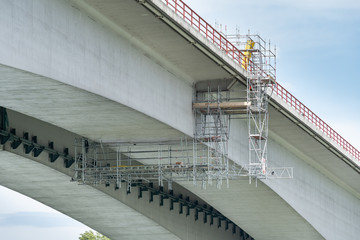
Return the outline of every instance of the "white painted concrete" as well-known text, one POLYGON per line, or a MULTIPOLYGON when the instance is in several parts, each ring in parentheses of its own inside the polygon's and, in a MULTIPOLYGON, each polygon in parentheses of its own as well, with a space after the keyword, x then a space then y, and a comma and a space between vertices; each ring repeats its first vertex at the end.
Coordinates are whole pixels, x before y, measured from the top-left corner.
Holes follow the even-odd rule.
POLYGON ((192 85, 186 80, 187 76, 177 76, 161 66, 144 52, 133 46, 132 42, 122 36, 122 32, 114 32, 108 27, 89 18, 87 14, 71 6, 66 0, 43 0, 21 1, 1 0, 0 21, 0 63, 44 76, 97 94, 142 112, 190 135, 193 129, 191 120, 192 85))
POLYGON ((299 113, 293 108, 288 105, 285 101, 281 100, 279 96, 278 96, 274 94, 272 96, 272 102, 276 103, 276 108, 280 110, 281 111, 285 111, 290 114, 291 120, 298 125, 300 125, 307 128, 308 133, 312 135, 318 135, 315 137, 318 137, 322 139, 324 145, 329 149, 327 150, 331 149, 335 151, 335 150, 342 154, 341 155, 350 160, 347 160, 353 167, 358 168, 360 167, 360 161, 358 160, 348 152, 332 139, 327 135, 324 133, 304 116, 299 113))
POLYGON ((26 114, 89 138, 105 141, 156 141, 174 139, 180 139, 184 134, 142 113, 136 111, 128 107, 108 99, 48 78, 9 67, 0 64, 0 93, 1 106, 26 114))
POLYGON ((360 173, 354 168, 355 162, 351 162, 350 157, 346 162, 336 154, 329 150, 329 146, 334 142, 329 140, 326 147, 320 142, 315 139, 312 135, 318 132, 314 131, 310 134, 302 128, 300 124, 304 124, 300 122, 294 122, 286 117, 274 108, 270 107, 270 114, 271 118, 270 123, 270 136, 273 136, 276 140, 277 136, 281 137, 286 148, 292 149, 298 156, 300 154, 302 159, 340 186, 348 191, 355 196, 360 199, 360 185, 358 184, 360 173))
POLYGON ((235 181, 230 181, 230 187, 228 190, 225 186, 220 190, 213 186, 208 187, 203 191, 199 186, 195 186, 191 183, 184 185, 190 190, 207 201, 232 220, 239 224, 252 236, 256 239, 323 239, 316 229, 303 218, 289 205, 278 195, 263 183, 259 181, 256 188, 254 181, 250 186, 248 178, 235 181))
MULTIPOLYGON (((269 159, 271 159, 273 165, 281 166, 283 164, 294 167, 294 179, 288 180, 268 180, 264 182, 278 194, 312 225, 326 239, 337 239, 341 238, 348 239, 356 239, 360 230, 360 199, 330 179, 307 162, 311 160, 304 153, 298 154, 293 148, 297 146, 291 146, 285 141, 272 133, 272 139, 269 144, 269 159)), ((353 181, 359 182, 360 176, 358 175, 353 181)))

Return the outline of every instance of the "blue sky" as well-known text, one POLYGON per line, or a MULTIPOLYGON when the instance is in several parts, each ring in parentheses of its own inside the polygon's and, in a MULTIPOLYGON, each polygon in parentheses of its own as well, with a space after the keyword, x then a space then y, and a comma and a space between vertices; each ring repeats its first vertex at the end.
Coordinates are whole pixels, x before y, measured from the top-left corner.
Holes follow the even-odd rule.
MULTIPOLYGON (((237 26, 244 35, 249 28, 252 33, 259 33, 263 38, 268 39, 277 46, 277 80, 301 101, 357 148, 360 149, 360 93, 360 79, 358 71, 360 71, 360 1, 346 0, 306 0, 298 1, 276 0, 269 1, 263 0, 185 0, 188 4, 206 20, 213 25, 217 22, 227 26, 228 33, 234 32, 237 26)), ((5 188, 0 187, 0 231, 3 238, 8 240, 23 239, 37 239, 67 240, 77 239, 80 233, 89 228, 66 216, 28 198, 5 188)))

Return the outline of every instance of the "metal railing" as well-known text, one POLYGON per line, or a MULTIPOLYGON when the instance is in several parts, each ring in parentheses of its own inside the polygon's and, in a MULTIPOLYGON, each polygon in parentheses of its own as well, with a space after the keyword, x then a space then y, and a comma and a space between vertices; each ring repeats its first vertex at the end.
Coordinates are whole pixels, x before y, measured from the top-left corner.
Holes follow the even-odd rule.
POLYGON ((308 120, 318 129, 334 141, 356 159, 360 162, 360 151, 354 147, 339 134, 326 123, 319 117, 283 87, 277 83, 274 89, 275 94, 279 97, 289 105, 296 111, 306 118, 308 120))
MULTIPOLYGON (((165 4, 173 10, 177 15, 181 17, 216 46, 222 50, 240 65, 245 57, 245 55, 220 33, 216 30, 187 5, 181 0, 162 0, 165 4)), ((274 91, 277 95, 299 113, 307 119, 322 132, 329 137, 356 159, 360 162, 360 151, 354 147, 308 108, 283 87, 279 84, 276 84, 274 91)), ((250 68, 247 70, 251 72, 256 71, 260 71, 263 77, 269 77, 268 74, 263 71, 249 60, 248 59, 250 68)))
POLYGON ((249 72, 258 72, 262 77, 266 78, 271 77, 275 80, 275 76, 270 76, 258 66, 245 56, 243 52, 241 51, 222 34, 215 29, 187 5, 183 1, 179 0, 162 0, 165 4, 173 10, 177 15, 181 17, 205 37, 209 40, 216 46, 224 52, 236 62, 241 65, 244 60, 248 66, 246 70, 249 72))

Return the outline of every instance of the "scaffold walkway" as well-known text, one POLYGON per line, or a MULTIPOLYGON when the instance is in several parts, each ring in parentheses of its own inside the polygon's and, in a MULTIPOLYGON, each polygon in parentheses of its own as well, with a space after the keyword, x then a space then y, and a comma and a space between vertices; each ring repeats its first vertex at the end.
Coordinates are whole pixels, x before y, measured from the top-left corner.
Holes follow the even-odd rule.
MULTIPOLYGON (((75 172, 73 180, 77 181, 84 184, 95 185, 102 184, 109 185, 113 185, 120 189, 122 182, 127 182, 127 191, 131 191, 131 187, 136 183, 143 182, 158 182, 160 187, 167 183, 168 189, 172 189, 172 183, 182 181, 191 181, 205 189, 207 185, 215 184, 217 188, 220 188, 223 182, 249 176, 249 165, 241 166, 234 163, 230 163, 229 159, 224 159, 228 164, 219 163, 219 158, 209 146, 200 142, 196 142, 185 138, 178 141, 165 142, 127 143, 122 142, 102 143, 92 142, 84 138, 75 140, 75 172)), ((294 175, 292 168, 271 168, 267 174, 267 178, 290 178, 294 175)))

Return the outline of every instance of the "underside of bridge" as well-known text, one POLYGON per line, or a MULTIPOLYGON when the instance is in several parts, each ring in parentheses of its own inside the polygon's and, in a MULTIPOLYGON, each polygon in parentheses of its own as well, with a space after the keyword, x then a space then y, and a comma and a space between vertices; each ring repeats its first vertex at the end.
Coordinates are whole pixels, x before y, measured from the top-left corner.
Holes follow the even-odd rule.
MULTIPOLYGON (((286 236, 296 239, 306 236, 311 239, 321 238, 311 225, 307 222, 279 196, 263 183, 258 182, 257 187, 246 179, 230 182, 230 188, 217 189, 210 186, 205 190, 198 186, 194 187, 192 182, 182 182, 183 187, 179 187, 181 191, 175 191, 176 196, 189 196, 192 203, 196 201, 213 208, 227 218, 230 224, 229 229, 225 231, 226 221, 222 220, 220 231, 217 227, 219 218, 214 218, 212 226, 210 218, 204 224, 203 213, 199 213, 197 224, 201 223, 200 228, 216 229, 220 233, 228 234, 230 238, 237 238, 244 233, 237 227, 233 236, 232 222, 239 226, 252 236, 252 232, 260 239, 265 236, 274 237, 286 236)), ((135 129, 140 133, 146 129, 147 125, 138 125, 142 118, 147 119, 153 125, 164 126, 161 134, 166 136, 166 126, 139 113, 133 111, 134 116, 131 120, 132 115, 128 109, 126 115, 112 107, 113 102, 72 87, 60 84, 57 89, 61 86, 69 89, 60 92, 64 94, 70 93, 72 100, 76 96, 89 99, 78 100, 81 102, 94 102, 86 106, 98 106, 95 102, 98 98, 103 110, 97 108, 92 111, 85 111, 80 115, 82 120, 78 119, 75 112, 82 108, 79 104, 77 109, 73 102, 72 108, 63 108, 62 112, 45 105, 39 105, 39 108, 49 108, 38 112, 47 112, 46 117, 51 118, 58 124, 69 122, 71 126, 66 130, 8 109, 9 129, 15 129, 15 135, 21 137, 25 132, 32 136, 37 136, 37 143, 47 147, 50 142, 54 142, 54 148, 61 153, 65 147, 69 149, 68 155, 74 156, 74 138, 81 136, 68 131, 73 129, 82 128, 87 137, 96 139, 96 134, 106 132, 108 127, 97 122, 103 122, 98 115, 99 111, 109 110, 109 114, 101 112, 102 116, 116 115, 111 119, 118 120, 119 116, 129 118, 126 128, 112 128, 112 135, 118 129, 120 137, 128 128, 135 129)), ((69 210, 67 207, 76 205, 70 204, 60 205, 51 197, 60 196, 69 196, 61 187, 57 188, 57 178, 50 178, 38 179, 42 174, 29 168, 21 169, 22 166, 36 164, 32 167, 39 167, 39 164, 32 163, 24 157, 37 161, 65 174, 60 177, 65 183, 58 184, 70 184, 75 188, 88 187, 69 182, 74 173, 73 165, 67 169, 64 160, 60 158, 50 163, 48 153, 44 152, 37 157, 33 155, 24 153, 24 143, 14 150, 11 140, 4 145, 6 150, 21 155, 22 157, 3 151, 2 160, 4 161, 2 185, 29 196, 54 208, 70 216, 111 237, 125 236, 131 239, 131 234, 118 229, 97 222, 95 218, 91 218, 87 215, 90 209, 99 210, 94 215, 104 214, 103 218, 107 218, 108 212, 113 210, 103 210, 87 202, 83 202, 85 208, 80 208, 75 211, 72 206, 69 210), (20 175, 28 176, 28 178, 19 178, 11 172, 5 173, 9 168, 8 164, 12 163, 11 159, 16 159, 20 162, 12 166, 13 171, 18 171, 20 175), (50 188, 37 193, 36 189, 44 189, 43 183, 50 188), (38 187, 29 187, 27 183, 38 187), (9 175, 16 178, 8 179, 9 175)), ((163 212, 159 215, 154 213, 154 207, 148 204, 149 192, 145 192, 141 203, 134 201, 137 197, 137 188, 133 188, 133 193, 126 195, 126 187, 116 191, 114 186, 107 187, 103 185, 96 188, 117 199, 143 214, 154 221, 182 239, 202 239, 198 232, 183 226, 193 226, 194 217, 194 209, 190 208, 191 214, 187 219, 184 206, 184 214, 179 216, 179 203, 175 204, 174 211, 170 213, 168 200, 164 200, 166 206, 158 208, 163 212), (173 223, 179 221, 177 225, 173 223), (171 226, 166 225, 171 222, 171 226)), ((17 72, 17 79, 24 79, 39 78, 49 83, 55 81, 17 70, 11 69, 17 72), (27 77, 18 77, 22 73, 27 77)), ((61 106, 70 105, 62 102, 71 97, 62 96, 54 101, 61 106)), ((163 233, 166 239, 169 235, 164 229, 159 232, 161 238, 163 233)), ((41 93, 48 92, 39 90, 33 96, 41 97, 41 93)), ((95 191, 94 195, 100 195, 106 198, 101 192, 95 191)), ((116 220, 122 222, 128 219, 120 217, 116 220)), ((9 87, 6 92, 13 96, 12 92, 9 87)), ((99 201, 94 200, 90 203, 97 205, 99 201)), ((84 197, 79 197, 79 206, 84 197)), ((158 206, 159 199, 153 203, 158 206)), ((169 129, 169 133, 178 131, 169 129)), ((47 84, 39 84, 38 86, 47 86, 47 84)), ((204 233, 210 230, 199 230, 204 233)), ((108 208, 108 204, 100 206, 108 208)), ((68 203, 70 200, 60 200, 68 203)), ((136 133, 130 137, 137 137, 136 133)), ((126 228, 129 232, 133 228, 126 228)), ((34 103, 41 100, 37 98, 34 103)), ((3 86, 7 85, 3 80, 3 86)), ((56 97, 59 94, 51 94, 56 97)), ((135 224, 140 220, 134 220, 135 224)), ((142 238, 142 234, 136 235, 142 238)), ((19 90, 18 84, 15 89, 19 90)), ((13 78, 8 76, 7 80, 13 78)), ((48 169, 51 173, 55 171, 48 169)), ((160 197, 157 194, 154 198, 160 197)))
MULTIPOLYGON (((118 190, 112 185, 85 186, 70 181, 74 174, 74 165, 64 161, 64 149, 68 149, 67 155, 75 156, 73 144, 76 137, 82 137, 96 141, 141 142, 170 141, 193 135, 192 101, 195 83, 202 82, 206 85, 219 80, 228 83, 227 88, 233 92, 244 88, 244 70, 184 22, 160 1, 141 1, 129 0, 115 1, 85 0, 80 1, 60 0, 38 1, 6 1, 0 15, 0 31, 8 33, 0 35, 1 50, 0 59, 0 105, 8 110, 9 130, 16 129, 12 134, 22 138, 26 132, 30 138, 35 135, 39 145, 49 148, 49 142, 53 142, 52 148, 63 155, 51 162, 50 152, 43 151, 40 155, 26 154, 24 143, 9 139, 0 153, 0 184, 31 197, 80 221, 114 239, 205 239, 244 239, 248 238, 261 239, 334 239, 340 237, 354 238, 359 230, 360 208, 359 164, 353 158, 307 122, 308 121, 274 96, 270 103, 269 141, 269 157, 275 166, 294 166, 294 179, 267 180, 249 184, 248 178, 231 181, 229 188, 209 186, 205 190, 189 181, 175 184, 173 191, 159 188, 156 183, 135 186, 129 195, 125 186, 118 190), (215 213, 207 215, 205 208, 215 213)), ((247 161, 247 130, 245 120, 233 120, 229 145, 229 157, 239 165, 247 161)))

